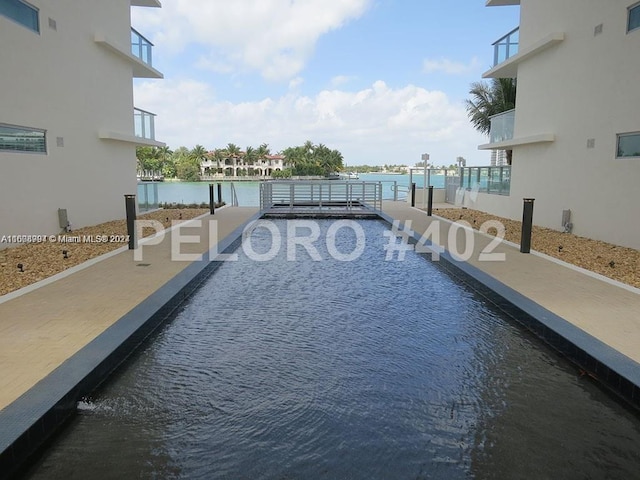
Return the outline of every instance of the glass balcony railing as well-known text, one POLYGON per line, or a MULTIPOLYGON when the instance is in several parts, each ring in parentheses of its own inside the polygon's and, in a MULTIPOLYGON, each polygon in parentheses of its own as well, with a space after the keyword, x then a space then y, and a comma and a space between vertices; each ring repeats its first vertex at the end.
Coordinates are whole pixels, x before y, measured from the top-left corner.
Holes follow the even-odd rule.
POLYGON ((155 140, 155 114, 140 109, 134 108, 134 133, 136 137, 139 137, 152 140, 155 140))
POLYGON ((147 40, 147 39, 134 29, 132 27, 131 32, 131 42, 132 54, 138 58, 143 62, 149 66, 152 66, 152 52, 153 44, 147 40))
POLYGON ((494 66, 499 64, 518 53, 519 45, 519 26, 501 38, 494 43, 494 66))
POLYGON ((499 195, 510 195, 511 166, 491 166, 487 167, 464 167, 460 169, 460 187, 471 190, 477 189, 478 192, 499 195))
POLYGON ((490 143, 496 143, 513 139, 514 135, 515 109, 513 109, 490 117, 491 126, 490 129, 490 143))

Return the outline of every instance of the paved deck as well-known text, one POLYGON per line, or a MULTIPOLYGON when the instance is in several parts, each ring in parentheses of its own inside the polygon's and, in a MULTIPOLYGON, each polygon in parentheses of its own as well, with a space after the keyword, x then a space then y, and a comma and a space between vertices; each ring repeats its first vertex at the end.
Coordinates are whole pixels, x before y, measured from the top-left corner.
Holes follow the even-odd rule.
MULTIPOLYGON (((125 251, 35 290, 0 304, 0 410, 15 400, 185 268, 190 262, 171 261, 171 243, 168 236, 160 245, 144 247, 144 260, 135 262, 131 251, 125 251)), ((480 251, 489 244, 490 238, 474 233, 474 253, 468 262, 635 361, 640 362, 640 294, 532 254, 522 254, 512 246, 501 244, 493 252, 506 254, 506 260, 501 262, 482 262, 478 260, 480 251)), ((384 213, 401 221, 412 220, 412 229, 421 234, 438 217, 427 217, 426 213, 401 202, 384 202, 384 213)), ((235 207, 217 210, 218 239, 222 239, 258 212, 256 208, 235 207)), ((202 228, 202 242, 183 246, 182 253, 203 253, 209 245, 208 232, 202 228)), ((440 236, 446 244, 450 223, 441 219, 440 236)), ((184 230, 182 235, 198 233, 184 230)), ((457 248, 462 251, 464 246, 459 242, 457 248)))

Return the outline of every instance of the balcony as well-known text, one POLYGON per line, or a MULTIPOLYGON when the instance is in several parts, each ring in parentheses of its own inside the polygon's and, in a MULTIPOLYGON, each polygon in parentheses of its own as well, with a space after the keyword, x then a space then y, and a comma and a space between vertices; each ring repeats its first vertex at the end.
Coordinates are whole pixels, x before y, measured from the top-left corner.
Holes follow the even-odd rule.
POLYGON ((514 135, 515 109, 513 109, 490 117, 491 124, 490 133, 490 144, 507 141, 513 139, 514 135))
POLYGON ((152 52, 153 44, 133 28, 131 30, 131 45, 126 47, 115 40, 106 36, 101 32, 96 32, 94 36, 94 41, 117 55, 131 64, 133 68, 133 76, 137 78, 163 78, 162 74, 152 66, 152 52))
POLYGON ((153 66, 152 61, 152 50, 153 44, 138 32, 135 29, 131 28, 131 50, 133 55, 138 58, 144 63, 151 67, 153 66))
POLYGON ((134 107, 134 133, 136 137, 142 138, 150 140, 155 140, 155 114, 134 107))
POLYGON ((494 67, 482 75, 483 78, 516 78, 519 65, 530 58, 541 53, 565 40, 565 36, 564 32, 552 32, 537 41, 525 46, 519 45, 519 28, 516 28, 493 44, 494 48, 494 67))
POLYGON ((510 58, 518 53, 519 43, 519 27, 517 27, 510 32, 493 43, 494 51, 494 60, 493 65, 494 67, 510 58))
POLYGON ((555 141, 555 135, 552 133, 540 133, 532 135, 516 137, 514 131, 516 109, 514 109, 495 115, 490 118, 491 123, 490 136, 490 143, 481 145, 477 149, 484 150, 509 150, 516 146, 541 143, 546 143, 555 141))
POLYGON ((99 138, 106 140, 111 140, 129 143, 139 146, 150 146, 163 147, 167 144, 155 140, 155 114, 134 107, 134 136, 129 133, 125 133, 101 129, 98 134, 99 138))

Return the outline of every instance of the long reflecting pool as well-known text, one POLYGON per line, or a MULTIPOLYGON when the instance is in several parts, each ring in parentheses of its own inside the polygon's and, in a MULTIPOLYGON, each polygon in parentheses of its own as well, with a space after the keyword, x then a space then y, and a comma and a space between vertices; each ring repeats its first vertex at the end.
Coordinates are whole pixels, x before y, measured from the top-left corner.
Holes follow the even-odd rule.
MULTIPOLYGON (((640 419, 603 391, 484 298, 463 287, 429 260, 409 251, 386 262, 387 226, 375 220, 358 223, 365 234, 345 224, 337 230, 333 221, 319 221, 321 235, 314 244, 322 261, 313 261, 303 246, 287 249, 285 220, 276 222, 282 237, 280 252, 273 260, 258 262, 249 258, 274 253, 274 232, 260 227, 252 233, 250 248, 239 249, 239 261, 224 263, 163 329, 91 399, 80 403, 79 413, 28 474, 32 479, 109 478, 283 479, 637 478, 640 467, 640 419), (352 253, 358 244, 365 248, 355 261, 343 261, 352 253)), ((305 235, 299 223, 294 234, 305 235)))

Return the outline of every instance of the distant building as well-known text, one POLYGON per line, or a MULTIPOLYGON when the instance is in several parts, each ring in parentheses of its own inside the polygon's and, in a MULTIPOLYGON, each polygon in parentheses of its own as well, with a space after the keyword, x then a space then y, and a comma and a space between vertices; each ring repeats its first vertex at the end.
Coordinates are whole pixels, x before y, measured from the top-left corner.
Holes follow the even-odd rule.
POLYGON ((201 162, 201 176, 205 177, 244 176, 270 176, 276 171, 281 171, 285 168, 284 163, 285 157, 282 155, 268 155, 250 162, 245 160, 243 152, 237 157, 227 157, 218 162, 213 157, 215 152, 210 152, 208 159, 201 162))
POLYGON ((136 194, 136 163, 135 146, 140 145, 164 146, 154 138, 154 114, 133 106, 133 78, 162 78, 162 74, 153 67, 151 43, 131 27, 131 6, 160 7, 158 0, 84 0, 80 1, 0 0, 0 166, 0 234, 55 234, 63 228, 57 209, 62 209, 73 228, 124 217, 124 194, 136 194))
POLYGON ((521 218, 523 198, 535 198, 534 223, 559 230, 563 230, 563 211, 571 210, 568 228, 578 235, 640 249, 640 225, 637 195, 640 190, 640 89, 637 84, 640 77, 640 3, 636 0, 584 1, 580 0, 488 0, 487 6, 520 5, 520 25, 494 43, 494 67, 484 74, 484 78, 517 78, 516 109, 493 118, 490 142, 478 148, 497 151, 512 150, 511 182, 510 195, 479 194, 473 204, 475 208, 511 218, 521 218))

